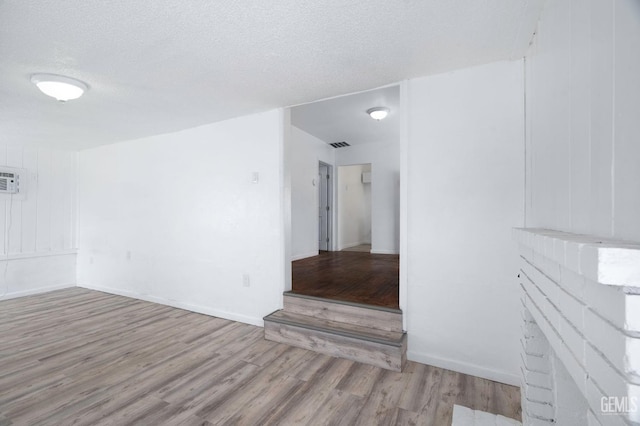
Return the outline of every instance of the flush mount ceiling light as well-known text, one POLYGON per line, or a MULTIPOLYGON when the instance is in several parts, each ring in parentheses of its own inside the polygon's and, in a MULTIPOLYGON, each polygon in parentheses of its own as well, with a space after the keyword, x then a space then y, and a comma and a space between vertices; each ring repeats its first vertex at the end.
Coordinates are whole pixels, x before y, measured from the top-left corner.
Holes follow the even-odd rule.
POLYGON ((33 74, 30 81, 35 84, 43 93, 56 99, 62 102, 79 98, 89 88, 86 84, 78 80, 68 77, 52 74, 33 74))
POLYGON ((374 107, 372 108, 371 108, 366 111, 371 117, 372 118, 379 121, 385 118, 386 118, 389 113, 389 108, 385 107, 374 107))

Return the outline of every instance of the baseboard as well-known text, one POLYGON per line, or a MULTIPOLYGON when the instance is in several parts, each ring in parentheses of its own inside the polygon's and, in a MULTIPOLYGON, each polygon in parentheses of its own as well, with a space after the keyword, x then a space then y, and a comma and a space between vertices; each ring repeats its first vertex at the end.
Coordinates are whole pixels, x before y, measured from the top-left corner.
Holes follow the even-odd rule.
POLYGON ((194 312, 229 320, 262 327, 264 326, 262 317, 258 318, 211 308, 172 300, 150 295, 145 295, 125 290, 87 284, 78 284, 79 287, 132 298, 174 307, 187 310, 194 312))
POLYGON ((443 358, 422 353, 415 352, 409 350, 407 353, 407 359, 421 363, 478 377, 518 387, 520 386, 520 376, 518 375, 486 368, 476 365, 443 358))
POLYGON ((375 251, 372 247, 371 254, 390 254, 397 255, 400 253, 396 250, 382 250, 376 249, 375 251))
POLYGON ((338 247, 338 251, 355 247, 366 244, 372 244, 369 242, 356 242, 354 243, 347 243, 342 245, 338 247))
POLYGON ((310 252, 305 254, 295 255, 291 257, 292 262, 293 261, 300 260, 306 258, 315 256, 319 255, 319 251, 314 251, 316 252, 310 252))
POLYGON ((76 283, 70 283, 66 284, 63 284, 52 286, 43 287, 21 291, 9 293, 2 297, 0 297, 0 301, 5 300, 28 296, 38 294, 45 293, 57 290, 76 287, 76 283))

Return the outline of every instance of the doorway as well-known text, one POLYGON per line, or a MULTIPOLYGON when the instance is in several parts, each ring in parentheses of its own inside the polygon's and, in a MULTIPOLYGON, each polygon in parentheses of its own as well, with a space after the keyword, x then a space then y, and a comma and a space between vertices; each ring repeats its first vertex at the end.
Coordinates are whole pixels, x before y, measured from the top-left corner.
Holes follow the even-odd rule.
POLYGON ((331 236, 332 230, 332 215, 333 211, 332 204, 332 191, 333 181, 331 178, 332 170, 332 166, 323 162, 319 162, 318 182, 319 208, 318 216, 319 238, 318 245, 320 251, 330 251, 332 246, 331 236))
POLYGON ((338 250, 345 251, 371 252, 372 231, 371 210, 372 206, 371 199, 372 194, 371 171, 372 165, 368 163, 342 166, 338 166, 337 197, 338 250))
POLYGON ((290 111, 290 127, 287 158, 290 169, 291 195, 291 291, 296 294, 337 300, 345 302, 378 306, 394 309, 399 308, 399 259, 400 149, 399 86, 390 86, 384 88, 292 107, 290 111), (389 114, 384 120, 373 119, 368 113, 369 108, 384 106, 389 114))

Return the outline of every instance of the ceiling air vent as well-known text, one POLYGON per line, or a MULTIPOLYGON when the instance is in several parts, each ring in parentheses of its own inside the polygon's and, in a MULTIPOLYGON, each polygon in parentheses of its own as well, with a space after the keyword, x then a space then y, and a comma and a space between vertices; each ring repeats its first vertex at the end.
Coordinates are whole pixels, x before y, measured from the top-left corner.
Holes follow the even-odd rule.
POLYGON ((338 142, 330 143, 331 146, 335 148, 339 148, 351 146, 346 142, 344 141, 340 142, 338 142))

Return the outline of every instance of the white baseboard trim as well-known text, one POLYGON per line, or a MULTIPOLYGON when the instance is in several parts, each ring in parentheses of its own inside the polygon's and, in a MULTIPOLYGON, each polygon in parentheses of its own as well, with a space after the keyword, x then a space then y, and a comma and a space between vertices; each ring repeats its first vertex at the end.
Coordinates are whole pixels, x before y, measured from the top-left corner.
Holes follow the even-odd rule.
POLYGON ((45 293, 57 290, 68 288, 72 288, 76 287, 76 283, 69 283, 65 284, 61 284, 52 286, 43 287, 21 291, 9 293, 2 297, 0 297, 0 301, 38 294, 45 293))
POLYGON ((187 310, 194 312, 229 320, 262 327, 264 326, 263 319, 215 309, 208 307, 181 302, 150 295, 145 295, 125 290, 87 284, 78 284, 79 287, 132 298, 174 307, 187 310))
POLYGON ((470 375, 510 385, 520 387, 520 378, 518 375, 486 368, 476 365, 430 355, 409 350, 407 353, 407 359, 417 362, 470 375))
POLYGON ((292 261, 300 260, 306 258, 315 256, 319 255, 319 251, 314 251, 316 252, 311 252, 304 254, 297 255, 293 255, 291 258, 292 261))
POLYGON ((372 244, 369 242, 356 242, 354 243, 348 243, 341 245, 338 247, 338 251, 355 247, 365 244, 372 244))
POLYGON ((374 250, 372 247, 371 254, 391 254, 396 255, 400 253, 396 250, 374 250))

